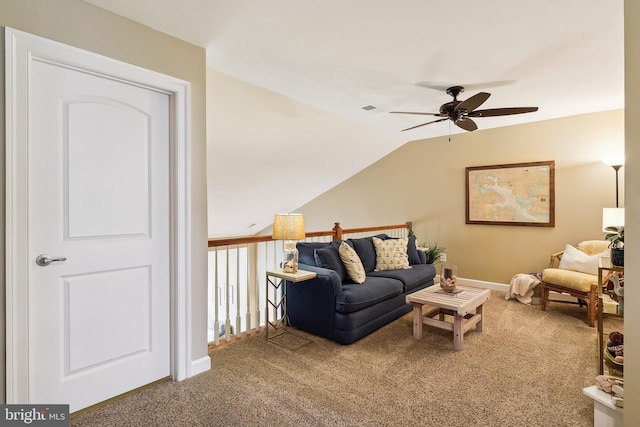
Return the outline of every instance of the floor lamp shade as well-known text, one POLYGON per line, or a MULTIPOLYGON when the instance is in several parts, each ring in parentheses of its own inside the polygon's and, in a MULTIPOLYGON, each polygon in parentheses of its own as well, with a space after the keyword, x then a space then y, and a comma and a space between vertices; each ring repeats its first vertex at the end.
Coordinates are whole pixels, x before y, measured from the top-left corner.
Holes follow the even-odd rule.
POLYGON ((306 237, 304 227, 304 219, 302 214, 292 213, 288 214, 276 214, 275 216, 272 237, 275 240, 284 240, 285 260, 283 264, 283 270, 286 272, 296 273, 298 270, 296 240, 302 240, 306 237))
POLYGON ((602 230, 606 232, 605 228, 611 226, 620 227, 625 225, 625 212, 624 208, 603 208, 602 223, 602 230))

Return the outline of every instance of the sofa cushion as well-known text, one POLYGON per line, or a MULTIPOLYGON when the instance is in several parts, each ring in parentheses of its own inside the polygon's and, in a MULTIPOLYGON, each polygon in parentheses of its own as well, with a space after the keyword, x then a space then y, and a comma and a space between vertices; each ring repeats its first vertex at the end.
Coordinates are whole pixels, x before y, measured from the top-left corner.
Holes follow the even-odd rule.
POLYGON ((367 280, 366 284, 368 284, 370 279, 374 277, 379 278, 390 278, 398 280, 403 283, 403 292, 411 291, 423 285, 431 282, 434 278, 436 274, 435 267, 431 264, 420 264, 416 265, 413 265, 411 269, 390 270, 384 271, 372 272, 367 275, 367 280))
POLYGON ((336 295, 336 311, 343 313, 349 313, 358 311, 371 306, 379 302, 401 294, 403 290, 403 284, 398 280, 387 278, 369 276, 363 285, 343 283, 342 292, 336 295))
POLYGON ((365 281, 366 277, 364 268, 360 258, 354 248, 353 248, 345 242, 342 242, 339 247, 338 252, 348 275, 355 283, 361 284, 365 281))
POLYGON ((315 250, 319 248, 325 247, 331 245, 331 243, 323 242, 299 242, 295 245, 298 250, 298 262, 304 264, 308 265, 317 266, 315 258, 315 250))
MULTIPOLYGON (((407 254, 409 258, 409 265, 420 264, 424 264, 426 261, 426 256, 424 256, 424 252, 417 249, 416 236, 409 236, 408 239, 407 250, 407 254), (420 257, 422 253, 423 257, 420 257), (424 261, 421 259, 424 258, 424 261)), ((398 239, 384 234, 374 236, 383 240, 392 239, 398 239)))
POLYGON ((416 236, 409 236, 408 239, 407 252, 409 260, 410 265, 422 264, 417 248, 416 240, 416 236))
MULTIPOLYGON (((425 252, 421 250, 417 250, 417 252, 419 259, 419 263, 417 264, 426 264, 427 262, 427 260, 425 252)), ((410 263, 411 261, 411 254, 410 256, 410 263)))
POLYGON ((598 280, 598 276, 575 271, 555 268, 548 268, 543 270, 542 275, 542 281, 572 289, 582 292, 589 292, 592 286, 597 285, 598 280))
POLYGON ((588 255, 601 254, 608 251, 610 242, 607 240, 587 240, 579 243, 577 248, 588 255))
POLYGON ((333 245, 329 245, 323 247, 317 248, 314 252, 316 265, 319 267, 326 268, 336 271, 339 276, 341 281, 343 281, 349 277, 346 269, 342 261, 337 248, 333 245))
POLYGON ((408 238, 398 239, 391 239, 383 240, 376 237, 372 237, 376 254, 376 265, 374 271, 381 271, 403 269, 410 269, 409 260, 407 253, 408 238))
MULTIPOLYGON (((373 243, 372 237, 367 237, 365 238, 356 238, 348 239, 347 242, 354 248, 361 260, 366 273, 374 271, 376 263, 376 252, 373 243)), ((381 238, 387 237, 385 235, 375 236, 381 238)))

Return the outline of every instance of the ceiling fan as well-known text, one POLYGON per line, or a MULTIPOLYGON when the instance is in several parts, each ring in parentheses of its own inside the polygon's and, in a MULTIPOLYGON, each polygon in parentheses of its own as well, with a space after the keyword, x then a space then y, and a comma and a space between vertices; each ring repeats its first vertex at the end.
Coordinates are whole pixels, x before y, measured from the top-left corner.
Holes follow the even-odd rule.
POLYGON ((477 129, 477 124, 470 118, 483 117, 489 117, 527 113, 537 111, 539 107, 527 107, 497 108, 491 109, 475 110, 489 98, 491 94, 486 92, 481 92, 463 101, 457 99, 458 95, 464 91, 464 87, 460 86, 452 86, 447 89, 446 93, 453 97, 453 101, 447 102, 441 106, 438 113, 414 112, 393 111, 389 113, 400 114, 409 114, 435 116, 442 118, 415 126, 402 130, 405 131, 446 120, 452 120, 454 124, 463 129, 469 131, 473 131, 477 129))

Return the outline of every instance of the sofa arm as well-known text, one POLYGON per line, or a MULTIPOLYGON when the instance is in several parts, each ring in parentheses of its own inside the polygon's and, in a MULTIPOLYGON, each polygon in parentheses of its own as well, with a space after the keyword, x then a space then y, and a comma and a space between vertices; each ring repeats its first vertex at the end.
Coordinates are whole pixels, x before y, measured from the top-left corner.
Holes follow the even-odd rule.
POLYGON ((312 279, 295 283, 287 281, 287 306, 290 324, 302 330, 331 339, 333 335, 336 304, 336 295, 342 291, 342 285, 339 275, 333 270, 303 264, 299 264, 299 269, 317 273, 316 277, 312 279))
POLYGON ((420 259, 420 264, 426 264, 427 262, 426 255, 424 251, 422 250, 417 250, 419 259, 420 259))
POLYGON ((314 266, 300 263, 298 266, 299 270, 302 270, 316 273, 318 275, 313 279, 298 283, 306 283, 308 284, 314 281, 318 281, 322 282, 325 286, 330 287, 332 290, 333 297, 342 291, 342 283, 340 277, 337 272, 331 269, 314 266))

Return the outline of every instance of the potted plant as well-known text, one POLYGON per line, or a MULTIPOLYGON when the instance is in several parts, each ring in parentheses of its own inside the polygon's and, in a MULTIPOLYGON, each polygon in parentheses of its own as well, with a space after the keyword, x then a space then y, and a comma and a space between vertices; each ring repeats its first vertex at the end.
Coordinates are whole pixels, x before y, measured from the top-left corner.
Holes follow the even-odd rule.
POLYGON ((426 262, 429 264, 434 264, 439 261, 441 257, 445 252, 445 248, 438 246, 437 242, 422 243, 420 249, 425 253, 426 257, 426 262))
POLYGON ((605 239, 610 241, 609 247, 611 248, 611 263, 616 266, 624 267, 624 226, 609 226, 604 229, 609 233, 605 235, 605 239))

